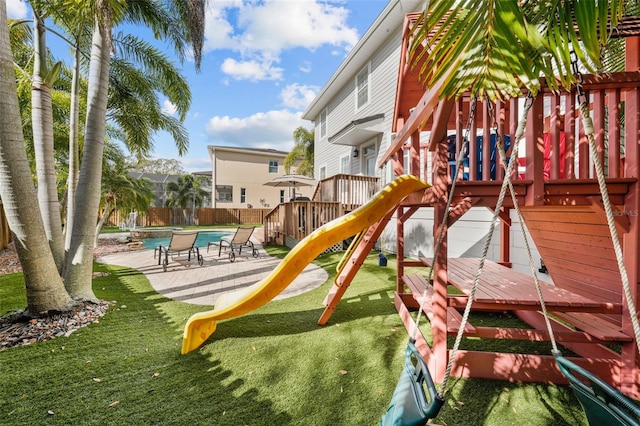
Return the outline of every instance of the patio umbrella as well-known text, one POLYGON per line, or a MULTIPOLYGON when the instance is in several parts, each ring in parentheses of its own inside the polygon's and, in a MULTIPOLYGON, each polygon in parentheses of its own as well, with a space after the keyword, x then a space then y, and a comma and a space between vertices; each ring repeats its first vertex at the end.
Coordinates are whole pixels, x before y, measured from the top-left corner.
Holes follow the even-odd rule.
POLYGON ((316 181, 314 179, 304 175, 298 174, 292 173, 294 174, 286 174, 275 178, 263 184, 267 186, 278 187, 286 187, 293 188, 293 193, 295 197, 295 188, 299 186, 312 186, 316 185, 316 181))

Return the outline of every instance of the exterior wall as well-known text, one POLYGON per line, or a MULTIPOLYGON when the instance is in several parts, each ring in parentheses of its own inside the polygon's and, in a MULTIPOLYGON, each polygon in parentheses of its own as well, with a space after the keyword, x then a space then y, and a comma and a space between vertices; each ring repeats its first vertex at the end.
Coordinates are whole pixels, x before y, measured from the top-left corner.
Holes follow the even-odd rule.
MULTIPOLYGON (((326 167, 326 178, 344 172, 341 168, 341 158, 347 156, 349 160, 349 174, 366 174, 364 155, 353 158, 354 147, 347 145, 339 145, 328 141, 329 136, 334 135, 354 120, 382 113, 385 115, 381 127, 382 133, 365 140, 355 147, 361 154, 364 147, 374 144, 376 151, 376 157, 380 155, 380 149, 384 140, 389 138, 394 107, 397 82, 397 74, 400 52, 401 26, 402 22, 398 22, 398 26, 389 36, 383 45, 370 60, 366 66, 370 66, 369 83, 370 87, 368 104, 356 111, 356 73, 348 80, 348 84, 342 87, 338 95, 329 101, 327 108, 327 132, 323 138, 320 134, 320 121, 318 116, 315 121, 315 162, 314 167, 316 179, 321 179, 320 172, 321 167, 326 167)), ((376 170, 376 176, 381 177, 381 170, 376 170)), ((364 69, 363 65, 357 72, 364 69)))
MULTIPOLYGON (((146 179, 150 181, 154 196, 154 200, 151 206, 160 208, 166 206, 166 202, 169 196, 167 189, 167 184, 170 182, 177 183, 180 175, 163 174, 145 173, 137 171, 130 171, 129 176, 136 179, 146 179)), ((197 177, 204 178, 201 188, 209 193, 203 200, 203 206, 209 206, 211 203, 210 191, 211 193, 211 178, 208 173, 198 172, 192 173, 197 177)))
MULTIPOLYGON (((284 191, 284 201, 289 201, 293 192, 293 188, 265 186, 265 183, 277 177, 285 174, 283 163, 287 153, 279 151, 263 150, 223 147, 215 147, 209 146, 209 151, 211 156, 213 168, 212 197, 212 208, 273 208, 281 202, 281 191, 284 191), (219 200, 218 189, 221 185, 231 187, 232 201, 219 200), (269 168, 269 161, 278 161, 277 173, 270 173, 269 168), (245 200, 241 203, 241 191, 244 187, 245 191, 245 200)), ((296 195, 311 197, 313 193, 313 187, 306 186, 295 188, 296 195)), ((294 167, 291 172, 296 172, 294 167)))
MULTIPOLYGON (((360 51, 348 57, 305 115, 306 119, 314 120, 315 140, 315 178, 321 179, 341 173, 364 174, 364 159, 361 155, 355 159, 352 154, 355 147, 331 143, 327 140, 355 120, 383 113, 384 118, 378 135, 364 141, 356 147, 360 153, 367 144, 375 143, 378 157, 384 153, 393 139, 391 131, 397 85, 403 17, 396 17, 397 22, 390 22, 388 18, 373 31, 377 33, 386 32, 386 37, 379 47, 369 49, 372 53, 369 58, 362 57, 362 52, 367 51, 367 45, 360 46, 360 51), (368 64, 370 68, 369 81, 370 87, 369 104, 356 111, 356 75, 368 64), (342 86, 333 88, 335 95, 325 100, 322 96, 334 81, 343 81, 342 86), (320 115, 327 110, 326 134, 321 137, 320 128, 321 124, 320 115), (341 170, 341 159, 345 156, 349 156, 350 171, 341 170), (350 67, 349 61, 363 63, 358 67, 350 67), (343 76, 344 69, 352 69, 351 75, 343 76)), ((449 257, 479 257, 482 253, 491 220, 491 212, 482 208, 474 208, 458 221, 449 232, 449 257)), ((431 208, 422 208, 405 223, 405 252, 408 257, 433 256, 433 217, 431 208)), ((512 214, 511 241, 511 259, 514 269, 530 274, 530 268, 517 218, 512 214)), ((396 253, 396 225, 392 218, 378 243, 387 251, 396 253)), ((415 175, 430 183, 431 177, 432 155, 421 148, 421 168, 415 175)), ((499 260, 499 229, 496 229, 488 258, 494 260, 499 260)), ((376 171, 383 185, 394 179, 390 164, 376 171)), ((422 3, 410 4, 406 2, 403 6, 403 13, 420 10, 422 3)), ((540 256, 531 241, 535 266, 540 268, 540 256)), ((424 131, 421 135, 421 146, 429 143, 429 133, 424 131)), ((541 274, 541 280, 550 281, 549 275, 541 274)), ((380 40, 372 36, 367 42, 376 43, 380 40)), ((392 0, 389 4, 401 2, 403 0, 392 0)), ((410 172, 405 162, 405 171, 410 172)))
MULTIPOLYGON (((487 208, 473 208, 459 219, 449 231, 448 242, 448 254, 450 258, 467 257, 480 257, 484 249, 488 235, 492 217, 492 213, 487 208)), ((424 257, 432 259, 435 241, 433 237, 433 208, 420 208, 405 224, 405 257, 413 258, 424 257)), ((511 248, 510 254, 513 269, 528 275, 532 275, 519 221, 515 212, 511 211, 512 225, 510 229, 511 248)), ((395 214, 378 242, 380 248, 389 253, 396 253, 397 229, 395 225, 395 214)), ((487 258, 494 261, 499 261, 499 250, 500 230, 498 222, 489 250, 487 258)), ((528 239, 535 267, 539 269, 541 256, 527 232, 528 239)), ((553 282, 550 276, 544 273, 537 273, 540 279, 547 282, 553 282)))

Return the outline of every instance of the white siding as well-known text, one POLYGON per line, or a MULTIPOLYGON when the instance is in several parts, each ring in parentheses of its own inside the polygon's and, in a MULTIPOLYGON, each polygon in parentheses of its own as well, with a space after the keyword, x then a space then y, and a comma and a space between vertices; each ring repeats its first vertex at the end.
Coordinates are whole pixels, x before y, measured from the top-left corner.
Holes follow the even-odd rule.
MULTIPOLYGON (((320 165, 327 164, 327 177, 340 173, 340 158, 346 155, 350 155, 352 174, 360 174, 363 170, 363 157, 354 158, 352 155, 353 147, 328 143, 328 137, 335 134, 354 120, 382 113, 384 114, 384 120, 382 126, 383 134, 362 143, 359 148, 371 143, 375 143, 379 153, 383 146, 387 147, 384 141, 389 137, 394 110, 397 76, 399 60, 402 22, 399 22, 397 28, 389 36, 383 47, 377 50, 376 55, 370 59, 370 74, 371 98, 368 104, 355 113, 355 74, 348 80, 348 84, 341 88, 338 95, 331 100, 327 106, 327 137, 321 138, 319 129, 320 117, 316 118, 315 147, 315 170, 319 171, 320 165)), ((381 170, 376 174, 380 176, 381 170)))
MULTIPOLYGON (((452 258, 463 257, 480 257, 483 252, 488 235, 492 217, 492 213, 487 208, 472 208, 450 228, 448 236, 448 256, 452 258)), ((433 257, 433 246, 436 242, 433 237, 433 208, 420 208, 404 225, 405 251, 405 257, 412 258, 425 257, 429 259, 433 257)), ((510 230, 511 248, 510 255, 513 269, 528 275, 532 275, 527 251, 523 240, 521 227, 516 214, 512 209, 511 214, 512 225, 510 230)), ((397 230, 394 215, 379 241, 381 248, 390 253, 396 253, 397 230)), ((487 258, 494 261, 499 261, 500 228, 498 223, 494 232, 487 258)), ((531 238, 527 233, 532 256, 536 269, 541 267, 540 261, 541 257, 531 238)), ((540 279, 547 282, 553 282, 548 274, 537 273, 540 279)))

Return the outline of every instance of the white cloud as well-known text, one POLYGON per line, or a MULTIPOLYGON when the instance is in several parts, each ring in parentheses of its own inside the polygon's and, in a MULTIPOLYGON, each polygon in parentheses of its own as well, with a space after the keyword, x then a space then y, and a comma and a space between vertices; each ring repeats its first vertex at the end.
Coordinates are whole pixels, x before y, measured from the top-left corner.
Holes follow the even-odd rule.
POLYGON ((284 106, 298 110, 305 110, 306 108, 316 96, 320 89, 319 87, 310 85, 302 85, 295 83, 285 87, 280 94, 284 106))
POLYGON ((227 58, 220 67, 222 71, 234 79, 239 80, 261 81, 264 80, 278 80, 282 79, 283 72, 283 68, 274 67, 272 62, 266 60, 260 61, 253 60, 247 61, 237 61, 231 58, 227 58))
POLYGON ((26 18, 28 14, 28 10, 27 6, 24 1, 20 0, 6 0, 7 16, 12 19, 21 19, 26 18))
POLYGON ((176 113, 177 109, 175 105, 171 102, 169 100, 165 100, 163 103, 162 112, 169 115, 173 115, 172 116, 176 113))
POLYGON ((347 26, 348 9, 325 2, 308 0, 306 1, 272 1, 259 4, 248 4, 242 9, 238 19, 238 26, 245 31, 239 36, 244 48, 274 52, 279 52, 284 49, 303 47, 313 50, 325 44, 344 47, 348 51, 358 42, 357 30, 347 26))
POLYGON ((208 121, 206 128, 207 135, 214 145, 238 146, 261 148, 269 148, 287 151, 293 147, 293 131, 298 127, 302 126, 309 127, 310 123, 302 119, 300 112, 295 113, 285 110, 276 110, 263 113, 257 113, 245 118, 237 118, 226 116, 215 116, 208 121))
MULTIPOLYGON (((237 53, 239 58, 229 58, 225 60, 222 69, 236 79, 265 80, 281 79, 282 69, 272 66, 280 61, 279 57, 282 51, 298 48, 304 48, 312 51, 324 45, 333 46, 344 55, 357 43, 359 36, 357 29, 349 26, 347 22, 349 11, 338 2, 317 0, 275 1, 236 0, 222 0, 210 3, 205 24, 206 39, 204 48, 205 52, 218 49, 228 49, 237 53)), ((303 72, 309 72, 310 66, 305 64, 299 68, 303 72)))
POLYGON ((298 68, 301 72, 306 73, 310 73, 312 70, 312 63, 309 61, 305 61, 301 64, 300 64, 298 68))

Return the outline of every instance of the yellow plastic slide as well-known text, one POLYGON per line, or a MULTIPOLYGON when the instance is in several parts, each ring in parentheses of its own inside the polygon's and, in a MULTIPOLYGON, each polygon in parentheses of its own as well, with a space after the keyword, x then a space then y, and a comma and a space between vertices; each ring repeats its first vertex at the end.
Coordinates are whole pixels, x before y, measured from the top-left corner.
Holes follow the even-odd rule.
POLYGON ((407 196, 413 192, 427 188, 428 184, 411 175, 402 175, 389 184, 374 196, 369 202, 350 213, 334 220, 317 229, 296 245, 279 264, 270 275, 252 286, 242 290, 221 295, 217 300, 213 310, 194 314, 187 322, 183 336, 182 355, 195 350, 215 332, 217 321, 243 315, 264 305, 284 290, 303 270, 309 263, 330 246, 359 233, 376 222, 388 212, 393 209, 407 196))

